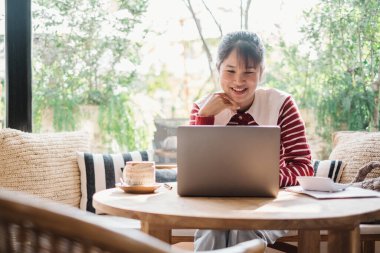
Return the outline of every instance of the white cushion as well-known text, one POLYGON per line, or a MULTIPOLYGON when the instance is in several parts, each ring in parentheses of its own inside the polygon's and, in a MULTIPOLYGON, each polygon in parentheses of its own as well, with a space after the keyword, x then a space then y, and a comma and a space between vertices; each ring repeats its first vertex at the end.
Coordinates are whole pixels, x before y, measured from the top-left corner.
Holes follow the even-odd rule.
POLYGON ((80 175, 76 157, 76 151, 84 151, 89 149, 89 141, 88 134, 84 132, 35 133, 28 133, 13 129, 2 129, 0 132, 0 183, 1 187, 29 193, 37 196, 73 206, 79 207, 79 203, 81 194, 80 189, 80 175))

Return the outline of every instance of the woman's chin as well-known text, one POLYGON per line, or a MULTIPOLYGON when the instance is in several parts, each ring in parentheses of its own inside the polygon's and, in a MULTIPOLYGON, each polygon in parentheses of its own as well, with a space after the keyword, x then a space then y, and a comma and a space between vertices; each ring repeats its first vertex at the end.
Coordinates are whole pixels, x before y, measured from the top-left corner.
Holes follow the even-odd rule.
POLYGON ((245 97, 234 97, 232 98, 235 103, 241 108, 239 109, 243 109, 244 110, 249 108, 252 104, 253 99, 245 97))
POLYGON ((233 95, 232 100, 240 106, 244 104, 246 104, 249 99, 247 99, 247 96, 234 96, 233 95))
POLYGON ((247 96, 245 95, 241 95, 239 96, 235 96, 234 99, 238 102, 242 102, 247 100, 247 96))

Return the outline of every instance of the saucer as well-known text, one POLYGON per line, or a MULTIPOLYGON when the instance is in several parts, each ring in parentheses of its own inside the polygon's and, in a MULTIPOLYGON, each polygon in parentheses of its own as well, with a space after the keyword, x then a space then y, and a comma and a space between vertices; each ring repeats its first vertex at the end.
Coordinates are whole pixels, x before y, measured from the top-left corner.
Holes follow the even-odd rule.
POLYGON ((120 183, 116 183, 115 186, 123 190, 124 192, 129 193, 136 193, 143 194, 152 193, 161 186, 160 184, 148 185, 128 185, 120 183))

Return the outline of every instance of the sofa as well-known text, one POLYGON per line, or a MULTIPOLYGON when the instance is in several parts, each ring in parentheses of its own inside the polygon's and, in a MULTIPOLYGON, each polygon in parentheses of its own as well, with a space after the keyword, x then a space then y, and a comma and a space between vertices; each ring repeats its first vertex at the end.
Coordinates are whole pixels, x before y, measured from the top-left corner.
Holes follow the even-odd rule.
MULTIPOLYGON (((89 138, 85 132, 49 133, 27 133, 12 129, 1 129, 0 134, 0 187, 25 192, 92 212, 97 212, 92 206, 92 196, 96 191, 113 187, 122 173, 123 166, 127 160, 153 160, 154 156, 153 151, 138 151, 116 154, 99 154, 91 152, 89 138)), ((346 132, 335 132, 333 139, 334 147, 327 161, 314 160, 316 175, 330 176, 336 181, 342 183, 350 183, 355 177, 359 168, 370 162, 380 161, 380 132, 346 132)), ((362 225, 362 232, 365 252, 374 252, 374 241, 380 240, 380 225, 362 225)), ((107 223, 112 226, 126 228, 140 228, 140 221, 116 217, 109 217, 107 223)), ((176 171, 171 169, 156 170, 156 180, 159 182, 176 181, 176 171)), ((187 241, 193 241, 193 230, 178 230, 173 232, 172 243, 187 241)), ((380 170, 372 170, 366 178, 380 178, 380 170)), ((298 240, 295 234, 279 240, 285 242, 298 240)))
MULTIPOLYGON (((0 187, 32 194, 36 196, 92 212, 96 212, 92 207, 92 194, 87 194, 90 189, 100 190, 113 187, 116 181, 121 175, 124 162, 120 157, 131 160, 153 160, 153 151, 136 151, 117 154, 99 154, 91 153, 88 133, 83 132, 39 133, 27 133, 13 129, 0 129, 0 187), (88 173, 85 166, 80 168, 79 164, 85 156, 93 160, 94 173, 88 173), (109 167, 110 163, 115 166, 114 179, 110 180, 104 173, 105 166, 109 167), (103 165, 100 164, 100 159, 104 161, 103 165), (91 183, 91 175, 95 177, 91 183)), ((106 221, 108 226, 121 229, 140 229, 140 222, 137 220, 108 216, 102 221, 106 221)), ((157 181, 161 182, 165 180, 175 180, 175 174, 167 169, 163 169, 157 175, 157 181)))

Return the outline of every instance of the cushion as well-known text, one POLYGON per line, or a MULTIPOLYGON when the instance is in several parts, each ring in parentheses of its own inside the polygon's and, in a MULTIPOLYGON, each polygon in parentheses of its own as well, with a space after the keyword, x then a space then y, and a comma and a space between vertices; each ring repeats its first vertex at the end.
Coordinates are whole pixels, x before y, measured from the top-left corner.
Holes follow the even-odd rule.
POLYGON ((159 169, 157 170, 156 171, 156 182, 159 183, 172 182, 176 182, 177 178, 177 170, 173 169, 159 169))
POLYGON ((324 177, 328 177, 332 179, 333 179, 334 182, 339 182, 343 171, 344 169, 345 165, 342 161, 338 160, 313 160, 312 164, 314 171, 314 176, 324 177))
POLYGON ((92 204, 92 198, 93 194, 99 191, 115 187, 115 183, 120 181, 120 177, 122 177, 122 171, 127 161, 153 161, 153 151, 132 151, 132 152, 113 154, 100 154, 81 152, 77 152, 77 159, 80 171, 81 189, 82 196, 80 202, 80 208, 92 212, 96 212, 92 204))
MULTIPOLYGON (((328 159, 335 160, 341 160, 347 165, 343 171, 340 183, 348 183, 352 181, 360 168, 369 162, 374 161, 380 161, 380 132, 369 132, 347 131, 343 131, 339 132, 336 132, 333 137, 333 149, 328 159)), ((367 175, 367 179, 371 178, 380 177, 380 170, 374 170, 367 175)))
POLYGON ((87 133, 81 132, 39 133, 28 133, 12 129, 1 129, 0 134, 0 186, 18 191, 22 191, 55 201, 74 206, 79 207, 80 195, 80 175, 76 155, 76 151, 84 151, 89 149, 89 138, 87 133))

